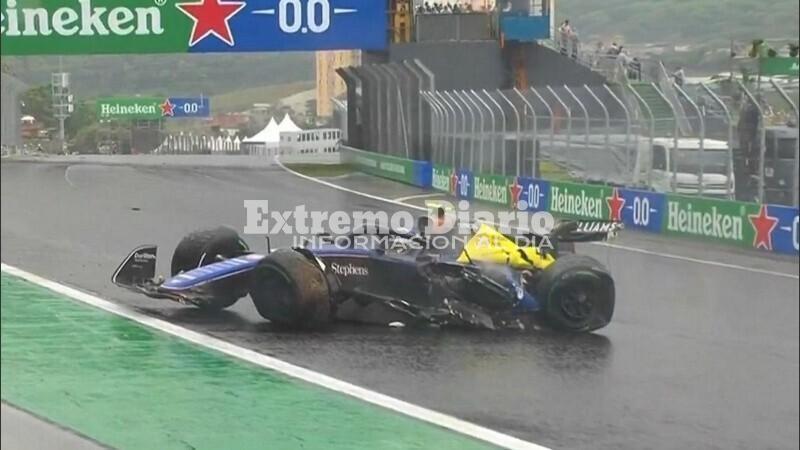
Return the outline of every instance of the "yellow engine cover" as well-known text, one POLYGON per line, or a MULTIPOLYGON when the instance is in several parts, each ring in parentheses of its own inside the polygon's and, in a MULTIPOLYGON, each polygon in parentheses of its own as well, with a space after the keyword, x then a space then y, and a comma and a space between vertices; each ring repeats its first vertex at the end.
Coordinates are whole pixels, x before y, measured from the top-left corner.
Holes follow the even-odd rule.
POLYGON ((478 230, 467 243, 457 262, 466 264, 470 262, 484 262, 507 265, 515 269, 544 269, 554 263, 555 259, 552 255, 542 254, 534 247, 521 247, 494 228, 482 223, 478 230))

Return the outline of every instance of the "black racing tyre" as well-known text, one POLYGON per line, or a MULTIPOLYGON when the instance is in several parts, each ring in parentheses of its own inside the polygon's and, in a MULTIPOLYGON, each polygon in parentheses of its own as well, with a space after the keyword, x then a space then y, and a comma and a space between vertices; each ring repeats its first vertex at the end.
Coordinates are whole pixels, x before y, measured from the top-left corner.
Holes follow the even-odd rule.
MULTIPOLYGON (((183 238, 175 249, 171 262, 171 276, 218 261, 217 256, 220 255, 225 258, 236 257, 250 250, 234 229, 223 227, 212 229, 195 231, 183 238)), ((208 301, 196 304, 199 308, 213 310, 220 310, 231 306, 240 298, 247 294, 246 285, 239 275, 213 283, 209 288, 211 295, 208 301)))
POLYGON ((259 314, 270 322, 286 327, 298 329, 310 329, 322 327, 331 320, 331 297, 328 285, 323 272, 305 257, 296 251, 284 249, 275 251, 261 261, 252 274, 250 295, 259 314))
POLYGON ((542 302, 547 321, 557 330, 573 332, 590 332, 606 326, 610 322, 613 315, 615 302, 615 288, 612 278, 604 266, 593 258, 581 255, 568 254, 559 258, 541 274, 536 288, 538 299, 542 302))

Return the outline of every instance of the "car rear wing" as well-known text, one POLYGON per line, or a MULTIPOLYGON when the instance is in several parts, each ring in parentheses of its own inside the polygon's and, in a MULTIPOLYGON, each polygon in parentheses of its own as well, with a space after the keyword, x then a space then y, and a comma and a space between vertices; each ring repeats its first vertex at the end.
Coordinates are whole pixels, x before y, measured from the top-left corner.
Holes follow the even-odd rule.
POLYGON ((549 235, 561 242, 583 242, 606 241, 615 238, 624 227, 624 223, 611 221, 563 221, 556 224, 549 235))

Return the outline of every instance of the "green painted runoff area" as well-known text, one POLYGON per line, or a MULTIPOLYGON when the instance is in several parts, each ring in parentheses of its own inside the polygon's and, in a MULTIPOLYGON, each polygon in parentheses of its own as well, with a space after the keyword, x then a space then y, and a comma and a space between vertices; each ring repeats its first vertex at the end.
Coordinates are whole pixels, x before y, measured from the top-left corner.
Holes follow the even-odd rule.
POLYGON ((448 430, 237 360, 83 304, 7 274, 1 274, 1 399, 118 449, 324 449, 329 450, 357 448, 382 449, 465 449, 488 448, 485 444, 448 430))

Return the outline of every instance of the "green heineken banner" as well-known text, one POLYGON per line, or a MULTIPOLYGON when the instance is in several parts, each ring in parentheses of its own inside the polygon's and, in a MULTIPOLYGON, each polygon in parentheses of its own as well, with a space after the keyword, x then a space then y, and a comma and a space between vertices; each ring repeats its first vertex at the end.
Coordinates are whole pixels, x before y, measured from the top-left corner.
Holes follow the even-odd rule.
POLYGON ((455 195, 455 188, 454 184, 455 182, 454 169, 448 166, 438 165, 434 164, 432 167, 432 189, 450 193, 455 195))
POLYGON ((587 185, 558 182, 551 182, 549 203, 551 212, 558 215, 579 219, 600 220, 610 220, 612 216, 610 205, 619 205, 613 201, 618 195, 618 191, 611 187, 596 185, 587 185))
POLYGON ((389 156, 385 155, 348 148, 341 149, 343 162, 357 167, 363 171, 375 175, 409 184, 416 184, 414 165, 414 161, 389 156))
POLYGON ((0 0, 0 20, 1 50, 4 55, 157 53, 251 52, 344 49, 383 50, 387 44, 388 17, 385 2, 356 0, 42 0, 0 0))
POLYGON ((100 119, 138 119, 145 120, 162 118, 164 114, 163 108, 164 98, 144 97, 127 97, 123 98, 102 98, 97 100, 96 104, 97 114, 100 119))
POLYGON ((667 210, 664 219, 663 232, 668 235, 681 235, 702 238, 749 247, 753 245, 755 226, 758 222, 759 206, 755 204, 671 195, 667 194, 667 210))
POLYGON ((475 174, 473 178, 474 187, 473 196, 475 200, 488 202, 506 206, 510 205, 509 196, 510 192, 509 188, 513 183, 513 178, 504 176, 475 174))
POLYGON ((768 57, 764 58, 761 58, 759 62, 761 75, 769 76, 780 75, 797 77, 800 76, 800 65, 798 65, 800 59, 789 57, 768 57))

